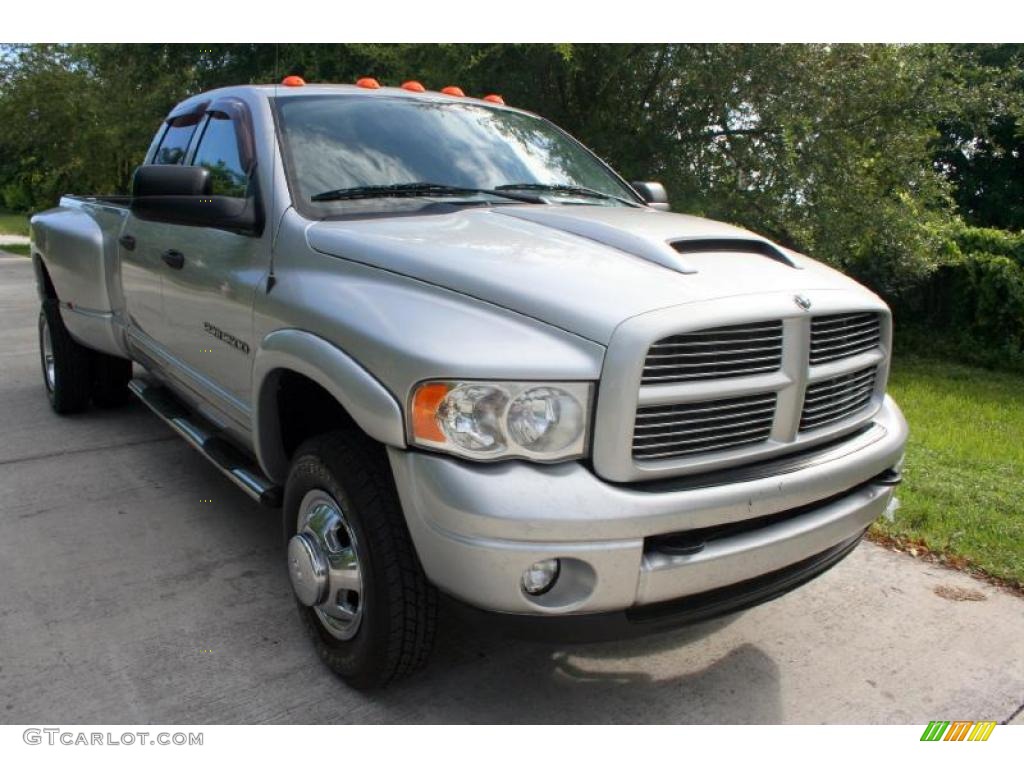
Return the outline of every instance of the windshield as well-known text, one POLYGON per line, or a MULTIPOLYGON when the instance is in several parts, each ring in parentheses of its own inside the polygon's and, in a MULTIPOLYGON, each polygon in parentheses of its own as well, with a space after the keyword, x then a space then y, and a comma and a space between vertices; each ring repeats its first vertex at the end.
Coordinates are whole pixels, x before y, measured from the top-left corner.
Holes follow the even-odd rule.
MULTIPOLYGON (((372 189, 373 195, 339 196, 338 192, 372 188, 417 185, 446 186, 465 191, 463 197, 485 196, 493 203, 517 202, 515 194, 487 195, 487 190, 521 187, 554 203, 613 205, 637 204, 636 194, 579 143, 547 121, 531 115, 476 104, 401 98, 328 95, 280 98, 275 100, 293 194, 300 209, 315 216, 335 214, 340 209, 382 205, 381 195, 391 194, 372 189)), ((416 192, 419 197, 430 197, 430 190, 416 192)))

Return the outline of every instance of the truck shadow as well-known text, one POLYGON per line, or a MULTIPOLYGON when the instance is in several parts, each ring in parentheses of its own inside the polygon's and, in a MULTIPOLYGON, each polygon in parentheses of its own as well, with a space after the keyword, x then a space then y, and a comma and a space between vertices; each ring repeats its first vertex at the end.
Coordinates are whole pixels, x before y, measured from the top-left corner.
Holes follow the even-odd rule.
POLYGON ((736 619, 731 617, 652 637, 619 642, 561 646, 526 642, 501 637, 446 616, 431 665, 426 673, 372 698, 388 713, 387 720, 406 720, 415 712, 421 722, 425 711, 429 722, 506 723, 776 723, 782 720, 778 664, 759 647, 742 638, 732 644, 712 639, 736 619))

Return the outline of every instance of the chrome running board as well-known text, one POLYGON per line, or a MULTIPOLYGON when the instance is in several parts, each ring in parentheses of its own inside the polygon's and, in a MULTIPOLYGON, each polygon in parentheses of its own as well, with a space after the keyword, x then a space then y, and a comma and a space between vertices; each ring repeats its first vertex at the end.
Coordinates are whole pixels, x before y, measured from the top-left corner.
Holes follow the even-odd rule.
POLYGON ((193 412, 166 387, 144 379, 135 378, 127 385, 132 393, 231 480, 254 499, 267 506, 280 507, 282 502, 282 489, 264 476, 255 461, 218 434, 218 430, 207 421, 193 412))

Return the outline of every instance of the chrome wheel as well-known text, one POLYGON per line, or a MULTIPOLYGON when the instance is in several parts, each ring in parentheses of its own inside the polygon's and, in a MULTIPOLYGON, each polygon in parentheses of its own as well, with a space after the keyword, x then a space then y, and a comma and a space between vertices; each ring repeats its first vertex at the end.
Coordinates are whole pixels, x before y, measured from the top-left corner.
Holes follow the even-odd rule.
POLYGON ((339 503, 324 490, 313 489, 303 497, 298 512, 296 533, 288 543, 288 568, 293 588, 300 603, 313 608, 326 631, 337 639, 348 640, 355 636, 361 623, 363 612, 363 571, 360 561, 360 544, 339 503))
POLYGON ((45 383, 48 391, 53 391, 56 383, 56 379, 52 335, 44 313, 40 313, 39 326, 41 360, 45 383))

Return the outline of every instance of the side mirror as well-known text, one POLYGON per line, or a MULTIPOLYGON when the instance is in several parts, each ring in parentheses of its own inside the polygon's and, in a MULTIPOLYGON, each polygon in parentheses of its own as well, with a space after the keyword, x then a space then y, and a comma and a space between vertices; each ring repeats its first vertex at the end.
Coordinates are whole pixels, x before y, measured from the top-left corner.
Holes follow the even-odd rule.
POLYGON ((658 182, 647 182, 635 181, 631 183, 633 187, 649 207, 657 210, 666 211, 670 210, 667 193, 663 185, 658 182))
MULTIPOLYGON (((172 224, 220 229, 248 235, 258 235, 262 233, 263 217, 254 188, 246 197, 211 195, 212 179, 209 169, 199 166, 159 165, 145 165, 137 168, 133 177, 130 210, 140 220, 172 224)), ((250 188, 256 183, 254 175, 250 188)))

